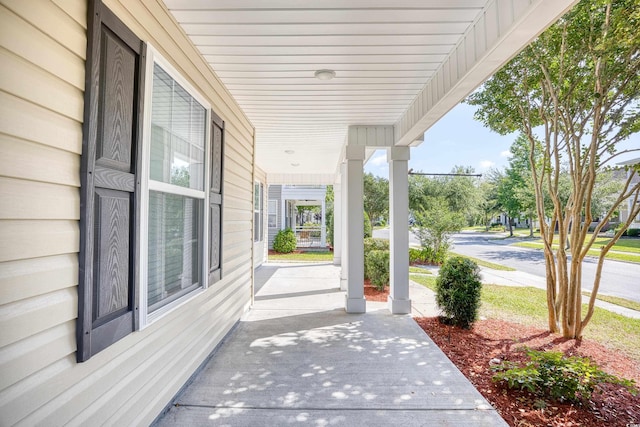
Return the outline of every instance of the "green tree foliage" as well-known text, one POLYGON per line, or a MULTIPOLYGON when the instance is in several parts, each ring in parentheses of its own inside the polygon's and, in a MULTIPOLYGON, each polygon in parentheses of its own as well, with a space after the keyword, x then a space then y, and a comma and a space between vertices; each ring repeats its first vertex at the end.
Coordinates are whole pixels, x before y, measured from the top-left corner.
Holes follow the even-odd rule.
POLYGON ((589 224, 593 221, 594 190, 598 174, 615 164, 621 153, 619 143, 640 130, 640 30, 640 8, 638 0, 583 0, 520 53, 467 99, 470 104, 479 106, 475 117, 496 132, 506 134, 517 131, 523 134, 529 143, 529 160, 536 199, 536 209, 543 239, 547 281, 547 305, 549 316, 549 329, 554 332, 561 330, 564 337, 579 338, 593 314, 605 256, 640 210, 640 184, 632 180, 640 169, 640 164, 629 166, 633 171, 609 208, 601 217, 593 235, 588 235, 589 224), (601 250, 587 312, 582 314, 582 261, 594 243, 598 233, 617 209, 630 197, 633 201, 629 219, 601 250), (563 176, 568 177, 569 184, 567 198, 562 197, 563 176), (571 259, 569 263, 567 247, 571 248, 571 259))
POLYGON ((334 195, 333 186, 329 185, 326 189, 325 202, 325 219, 324 217, 326 228, 326 240, 329 245, 333 245, 334 229, 334 195))
MULTIPOLYGON (((461 214, 468 224, 473 224, 480 213, 480 206, 482 199, 481 193, 477 179, 472 177, 456 176, 442 176, 434 177, 418 175, 411 175, 409 178, 409 209, 413 213, 426 209, 433 199, 444 199, 448 208, 451 212, 461 214)), ((470 167, 455 166, 450 173, 464 174, 462 173, 471 174, 475 171, 470 167)))
POLYGON ((482 285, 480 279, 479 268, 475 262, 467 258, 456 256, 447 259, 440 270, 436 283, 436 301, 439 308, 443 311, 446 322, 466 329, 470 328, 477 319, 480 303, 482 285))
POLYGON ((452 211, 444 198, 431 198, 424 201, 426 207, 413 213, 415 220, 414 232, 419 240, 423 248, 430 249, 434 259, 443 260, 451 244, 450 240, 451 234, 459 231, 465 224, 465 219, 462 213, 452 211))
MULTIPOLYGON (((491 223, 491 219, 501 212, 498 200, 498 183, 490 178, 485 178, 480 182, 479 189, 479 201, 478 206, 479 218, 478 222, 484 224, 488 232, 491 223)), ((495 170, 490 173, 495 174, 495 170)))
POLYGON ((363 232, 364 238, 368 238, 372 237, 372 227, 371 222, 369 216, 365 210, 364 212, 364 222, 363 220, 364 227, 363 232))
POLYGON ((363 199, 364 209, 371 221, 376 221, 380 219, 387 221, 389 214, 389 183, 387 179, 382 177, 377 177, 370 173, 363 174, 363 199))

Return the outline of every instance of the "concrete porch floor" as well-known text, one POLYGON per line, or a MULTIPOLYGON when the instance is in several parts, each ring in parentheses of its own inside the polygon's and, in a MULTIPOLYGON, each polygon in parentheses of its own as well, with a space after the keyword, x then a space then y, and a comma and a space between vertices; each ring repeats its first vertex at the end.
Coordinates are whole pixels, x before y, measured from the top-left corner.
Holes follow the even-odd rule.
MULTIPOLYGON (((196 425, 263 426, 302 425, 325 426, 507 426, 498 414, 409 316, 390 315, 385 303, 367 303, 367 313, 356 315, 344 312, 344 293, 339 288, 339 268, 329 264, 278 264, 268 263, 256 270, 256 290, 255 305, 243 318, 189 385, 177 396, 171 409, 155 423, 159 426, 192 426, 196 425)), ((426 288, 411 286, 411 297, 423 311, 433 310, 431 295, 419 293, 426 288)))

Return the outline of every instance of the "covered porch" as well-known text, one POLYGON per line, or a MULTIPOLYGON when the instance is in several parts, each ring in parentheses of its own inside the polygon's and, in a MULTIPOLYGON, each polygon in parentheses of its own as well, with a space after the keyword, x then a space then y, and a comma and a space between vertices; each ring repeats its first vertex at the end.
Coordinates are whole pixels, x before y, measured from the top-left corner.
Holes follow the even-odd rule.
POLYGON ((382 149, 388 152, 390 191, 390 294, 387 308, 394 314, 410 313, 411 309, 408 276, 408 164, 411 148, 423 143, 424 132, 568 9, 576 0, 459 0, 443 2, 434 0, 297 2, 284 0, 268 4, 252 0, 212 3, 200 0, 164 0, 167 7, 211 66, 255 127, 255 165, 265 172, 268 185, 334 185, 334 263, 341 266, 341 289, 345 291, 344 309, 349 313, 363 313, 366 309, 363 293, 363 165, 375 150, 382 149))
MULTIPOLYGON (((340 269, 330 264, 278 264, 268 263, 257 270, 255 304, 176 399, 170 410, 157 421, 156 426, 233 425, 281 426, 285 425, 386 426, 392 425, 413 426, 433 425, 500 426, 507 425, 489 404, 409 316, 389 316, 384 303, 367 302, 367 313, 350 315, 343 310, 344 292, 339 289, 340 269)), ((426 288, 416 284, 415 293, 422 314, 433 314, 432 296, 426 288)))

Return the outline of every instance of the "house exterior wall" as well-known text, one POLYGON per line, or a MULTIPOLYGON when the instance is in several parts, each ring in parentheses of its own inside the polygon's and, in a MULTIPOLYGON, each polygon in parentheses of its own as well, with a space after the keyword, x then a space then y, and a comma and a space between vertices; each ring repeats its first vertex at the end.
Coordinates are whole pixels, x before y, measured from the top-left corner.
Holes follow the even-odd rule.
POLYGON ((240 317, 250 303, 252 273, 253 127, 161 3, 150 0, 105 0, 105 4, 142 40, 151 44, 211 103, 212 108, 225 122, 222 280, 202 293, 197 294, 144 329, 136 331, 82 363, 76 363, 76 334, 80 200, 80 165, 82 141, 87 17, 86 0, 2 0, 0 6, 0 233, 0 412, 2 425, 99 425, 141 425, 150 424, 240 317))

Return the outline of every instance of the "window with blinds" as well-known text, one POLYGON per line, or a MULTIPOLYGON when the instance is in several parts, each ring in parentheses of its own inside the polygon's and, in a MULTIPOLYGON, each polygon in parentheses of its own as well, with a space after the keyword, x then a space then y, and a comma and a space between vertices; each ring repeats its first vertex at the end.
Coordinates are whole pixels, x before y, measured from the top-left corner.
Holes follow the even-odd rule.
POLYGON ((205 146, 207 130, 206 119, 208 110, 156 63, 153 70, 153 87, 151 99, 151 134, 149 164, 147 294, 147 304, 149 313, 201 286, 203 274, 201 262, 203 247, 203 214, 205 199, 205 146))

